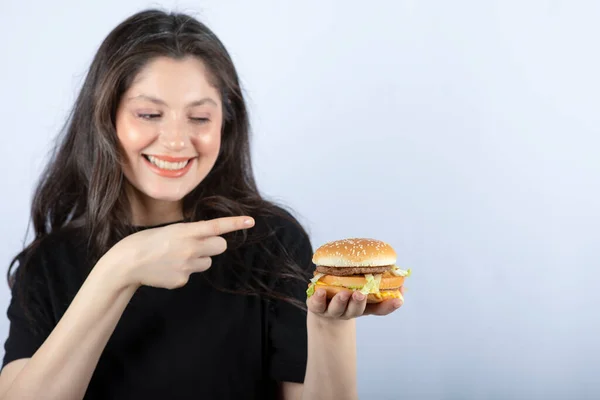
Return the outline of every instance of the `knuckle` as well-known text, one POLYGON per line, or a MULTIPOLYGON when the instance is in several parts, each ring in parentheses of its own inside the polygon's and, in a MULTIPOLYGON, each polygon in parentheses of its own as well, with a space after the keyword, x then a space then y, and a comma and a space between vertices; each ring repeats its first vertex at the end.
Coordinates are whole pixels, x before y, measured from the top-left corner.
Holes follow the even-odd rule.
POLYGON ((181 250, 181 256, 186 260, 188 260, 194 257, 195 251, 193 247, 194 246, 185 246, 183 250, 181 250))
POLYGON ((185 274, 181 274, 176 278, 174 283, 176 288, 179 287, 181 287, 187 284, 189 279, 189 275, 184 273, 185 274))
POLYGON ((217 239, 217 248, 220 252, 224 252, 227 248, 228 245, 226 239, 223 239, 225 238, 219 236, 217 239))
POLYGON ((188 274, 191 272, 191 266, 187 263, 182 263, 179 268, 178 268, 180 272, 187 275, 188 274))
POLYGON ((168 237, 163 240, 159 242, 161 243, 157 246, 163 254, 168 253, 170 249, 172 246, 172 242, 170 237, 168 237))
POLYGON ((199 258, 196 263, 196 270, 202 271, 206 270, 210 267, 212 263, 212 259, 209 257, 201 257, 203 258, 199 258))
POLYGON ((217 236, 220 234, 221 230, 221 225, 217 222, 213 222, 210 227, 210 231, 213 236, 217 236))

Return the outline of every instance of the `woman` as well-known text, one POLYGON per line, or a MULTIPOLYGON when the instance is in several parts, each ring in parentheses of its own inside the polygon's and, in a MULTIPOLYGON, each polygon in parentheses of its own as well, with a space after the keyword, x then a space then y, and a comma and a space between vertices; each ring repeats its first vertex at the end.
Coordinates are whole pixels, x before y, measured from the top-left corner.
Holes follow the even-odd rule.
POLYGON ((9 276, 13 295, 8 311, 10 329, 0 381, 1 399, 252 399, 343 399, 356 397, 355 317, 365 314, 388 314, 402 304, 390 301, 367 307, 364 295, 341 293, 328 303, 320 290, 305 303, 307 282, 313 271, 311 241, 292 215, 261 198, 254 181, 250 161, 247 112, 235 68, 223 45, 209 29, 189 16, 150 10, 134 15, 115 28, 103 42, 92 63, 57 151, 36 190, 32 210, 36 239, 12 261, 20 266, 9 276))

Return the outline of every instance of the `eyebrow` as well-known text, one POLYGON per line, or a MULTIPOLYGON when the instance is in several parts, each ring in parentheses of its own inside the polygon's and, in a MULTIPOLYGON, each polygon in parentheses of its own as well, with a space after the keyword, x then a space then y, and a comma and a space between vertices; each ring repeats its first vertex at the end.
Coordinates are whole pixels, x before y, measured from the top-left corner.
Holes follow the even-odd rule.
MULTIPOLYGON (((134 96, 127 99, 129 100, 133 100, 137 99, 146 100, 156 104, 166 106, 167 104, 165 101, 155 97, 141 94, 143 95, 134 96)), ((187 107, 191 107, 200 106, 206 104, 211 104, 216 107, 218 106, 216 101, 209 97, 206 97, 189 103, 188 102, 187 107)))

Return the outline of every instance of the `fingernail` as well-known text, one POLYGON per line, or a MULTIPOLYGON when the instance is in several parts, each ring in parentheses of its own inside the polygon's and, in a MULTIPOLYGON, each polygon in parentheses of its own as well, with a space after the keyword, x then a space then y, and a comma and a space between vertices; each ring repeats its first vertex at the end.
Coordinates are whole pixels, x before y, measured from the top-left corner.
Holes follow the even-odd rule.
POLYGON ((401 307, 402 303, 399 299, 395 300, 393 304, 394 308, 396 308, 396 309, 401 307))
POLYGON ((363 293, 356 291, 358 292, 355 292, 354 296, 356 300, 361 301, 365 299, 365 295, 363 293))
POLYGON ((340 300, 343 301, 347 301, 349 298, 349 294, 345 292, 342 292, 339 296, 340 300))
POLYGON ((243 223, 245 224, 243 225, 250 226, 254 225, 254 220, 250 218, 246 219, 245 219, 243 223))
POLYGON ((319 298, 323 298, 325 295, 325 291, 321 290, 320 289, 317 293, 317 295, 319 298))

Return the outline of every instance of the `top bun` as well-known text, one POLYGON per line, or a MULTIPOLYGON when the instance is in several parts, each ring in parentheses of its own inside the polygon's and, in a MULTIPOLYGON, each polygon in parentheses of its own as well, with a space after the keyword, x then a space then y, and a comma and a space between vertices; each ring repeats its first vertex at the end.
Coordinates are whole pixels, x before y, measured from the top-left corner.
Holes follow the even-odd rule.
POLYGON ((396 264, 397 256, 393 248, 388 244, 379 240, 364 238, 347 238, 349 239, 338 240, 326 243, 317 249, 314 254, 312 260, 314 264, 318 266, 337 267, 378 267, 392 265, 396 264))

